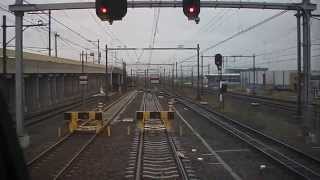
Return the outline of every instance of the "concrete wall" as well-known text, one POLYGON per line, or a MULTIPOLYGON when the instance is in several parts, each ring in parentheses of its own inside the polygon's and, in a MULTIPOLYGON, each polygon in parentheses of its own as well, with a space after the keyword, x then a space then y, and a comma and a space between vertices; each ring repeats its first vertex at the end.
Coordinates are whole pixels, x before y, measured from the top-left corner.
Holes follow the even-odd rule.
MULTIPOLYGON (((69 103, 75 102, 80 100, 82 96, 82 85, 79 84, 79 76, 82 74, 61 74, 57 73, 55 74, 25 74, 24 80, 25 90, 24 88, 25 113, 30 116, 37 113, 56 108, 63 106, 69 103)), ((14 114, 15 105, 14 74, 8 74, 7 76, 0 75, 0 91, 4 96, 9 107, 11 113, 14 114)), ((99 93, 101 87, 104 87, 105 83, 105 74, 88 74, 88 85, 84 88, 87 96, 99 93)))
MULTIPOLYGON (((25 106, 24 108, 27 118, 39 113, 48 111, 73 103, 80 101, 82 97, 82 92, 85 92, 86 97, 99 93, 101 87, 105 88, 105 65, 101 65, 88 63, 84 65, 84 71, 88 78, 88 84, 84 86, 79 84, 79 76, 84 74, 81 73, 82 66, 80 61, 71 60, 67 59, 50 57, 43 55, 28 53, 24 53, 24 98, 25 106)), ((14 116, 15 106, 15 81, 14 77, 15 69, 15 63, 14 52, 8 49, 7 74, 2 74, 3 64, 3 59, 0 57, 0 91, 3 94, 11 112, 14 116)), ((108 66, 108 72, 112 72, 112 79, 110 73, 109 75, 110 90, 119 91, 122 83, 120 82, 122 70, 116 67, 108 66)), ((2 49, 0 49, 0 56, 2 55, 2 49)))
MULTIPOLYGON (((27 113, 31 113, 45 110, 46 109, 58 106, 80 98, 81 94, 81 88, 79 84, 79 76, 81 75, 82 65, 80 61, 72 60, 68 59, 51 57, 44 55, 24 52, 23 55, 24 60, 23 63, 23 70, 25 74, 24 82, 25 84, 25 100, 26 104, 25 111, 27 113)), ((15 60, 14 51, 10 50, 7 50, 7 75, 0 74, 0 89, 6 98, 11 111, 12 113, 15 107, 14 103, 15 93, 14 86, 15 60)), ((94 64, 90 63, 84 63, 84 71, 88 76, 88 81, 89 83, 85 89, 90 94, 99 92, 100 88, 105 86, 105 65, 94 64)), ((108 66, 108 72, 112 72, 113 81, 111 81, 111 76, 109 73, 109 79, 111 87, 111 90, 113 86, 117 87, 120 85, 119 79, 123 70, 117 67, 108 66)), ((2 50, 0 47, 0 73, 3 73, 3 65, 2 50)))
MULTIPOLYGON (((58 58, 37 54, 24 52, 23 55, 24 63, 23 61, 24 69, 24 73, 81 73, 82 67, 80 60, 74 60, 62 58, 58 58)), ((105 73, 105 65, 94 64, 90 63, 84 63, 84 73, 105 73)), ((7 73, 15 73, 15 60, 14 51, 8 49, 7 54, 7 73)), ((111 72, 120 74, 122 73, 122 69, 118 67, 113 67, 109 65, 108 68, 108 72, 111 72)), ((3 66, 2 50, 0 47, 0 72, 2 72, 3 66)))

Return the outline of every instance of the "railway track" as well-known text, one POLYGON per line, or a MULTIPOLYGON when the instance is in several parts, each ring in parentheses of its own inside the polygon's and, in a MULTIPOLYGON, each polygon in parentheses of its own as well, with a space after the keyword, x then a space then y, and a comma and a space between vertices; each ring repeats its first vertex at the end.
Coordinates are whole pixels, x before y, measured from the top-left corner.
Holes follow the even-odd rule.
MULTIPOLYGON (((71 133, 73 134, 68 134, 53 145, 48 148, 42 152, 37 156, 27 163, 27 165, 33 179, 59 179, 63 174, 72 164, 79 156, 96 138, 100 134, 91 134, 75 133, 71 133)), ((130 101, 132 99, 135 97, 136 93, 134 93, 123 96, 108 106, 104 110, 106 113, 113 110, 113 113, 109 113, 110 115, 106 122, 104 127, 106 127, 121 111, 130 101)))
MULTIPOLYGON (((79 100, 79 101, 56 108, 55 109, 42 112, 35 115, 30 116, 26 118, 25 126, 29 127, 37 124, 43 121, 50 119, 50 118, 58 115, 61 113, 75 108, 81 106, 81 100, 79 100)), ((86 100, 87 105, 88 104, 92 104, 96 102, 97 101, 97 97, 91 97, 86 100)))
POLYGON ((296 148, 267 135, 264 134, 235 120, 231 119, 204 106, 191 101, 192 100, 182 97, 176 96, 177 100, 184 105, 199 115, 205 118, 217 126, 223 129, 230 134, 238 138, 247 144, 268 157, 302 178, 315 180, 320 178, 320 160, 305 153, 296 148))
MULTIPOLYGON (((132 148, 132 152, 130 157, 129 166, 127 169, 126 178, 138 180, 141 179, 182 179, 186 180, 190 178, 189 177, 183 163, 175 144, 172 138, 169 134, 166 127, 164 122, 159 118, 157 119, 151 119, 147 120, 142 123, 142 127, 140 131, 135 138, 132 148)), ((141 108, 144 111, 160 111, 161 109, 160 104, 155 96, 149 93, 148 94, 144 94, 142 103, 141 108)))
MULTIPOLYGON (((241 94, 241 93, 228 92, 224 94, 230 97, 240 99, 246 101, 257 103, 274 108, 279 109, 292 113, 296 113, 297 109, 297 105, 296 101, 293 101, 281 99, 276 99, 262 96, 252 95, 241 94)), ((206 93, 213 95, 217 95, 217 92, 214 92, 209 90, 205 90, 206 93)))
POLYGON ((274 107, 290 112, 296 112, 297 110, 296 102, 294 101, 284 100, 280 99, 276 99, 260 96, 255 96, 242 94, 238 93, 228 92, 227 95, 233 97, 251 101, 261 103, 261 104, 269 106, 274 107))

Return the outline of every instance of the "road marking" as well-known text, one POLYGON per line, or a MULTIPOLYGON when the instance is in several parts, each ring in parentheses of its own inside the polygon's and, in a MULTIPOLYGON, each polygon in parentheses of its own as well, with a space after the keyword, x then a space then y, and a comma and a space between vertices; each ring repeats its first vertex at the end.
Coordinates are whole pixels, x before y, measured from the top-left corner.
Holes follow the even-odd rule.
POLYGON ((226 163, 211 147, 202 137, 198 132, 193 129, 193 128, 183 117, 175 107, 176 114, 180 117, 180 118, 188 127, 201 141, 205 147, 209 150, 211 154, 215 154, 214 155, 217 159, 222 165, 230 174, 233 178, 233 179, 238 180, 242 180, 242 178, 233 171, 231 167, 227 164, 226 163))

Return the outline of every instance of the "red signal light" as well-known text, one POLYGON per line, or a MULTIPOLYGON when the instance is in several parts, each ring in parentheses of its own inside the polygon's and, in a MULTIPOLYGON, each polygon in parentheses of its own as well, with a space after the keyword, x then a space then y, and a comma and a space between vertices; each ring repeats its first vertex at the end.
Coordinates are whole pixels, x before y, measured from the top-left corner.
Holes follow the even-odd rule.
POLYGON ((194 13, 195 12, 195 8, 193 7, 189 7, 188 11, 190 12, 188 13, 194 13))
POLYGON ((104 14, 108 13, 108 11, 107 7, 102 6, 100 9, 100 12, 104 14))

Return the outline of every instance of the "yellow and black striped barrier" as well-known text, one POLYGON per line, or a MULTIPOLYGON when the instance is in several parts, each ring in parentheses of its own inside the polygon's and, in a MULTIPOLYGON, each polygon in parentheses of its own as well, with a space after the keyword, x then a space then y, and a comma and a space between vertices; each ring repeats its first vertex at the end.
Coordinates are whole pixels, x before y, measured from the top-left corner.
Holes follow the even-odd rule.
POLYGON ((65 112, 64 115, 64 119, 69 122, 68 127, 69 127, 69 131, 72 133, 75 131, 93 131, 98 132, 102 127, 103 123, 102 112, 100 111, 78 111, 74 112, 65 112))

